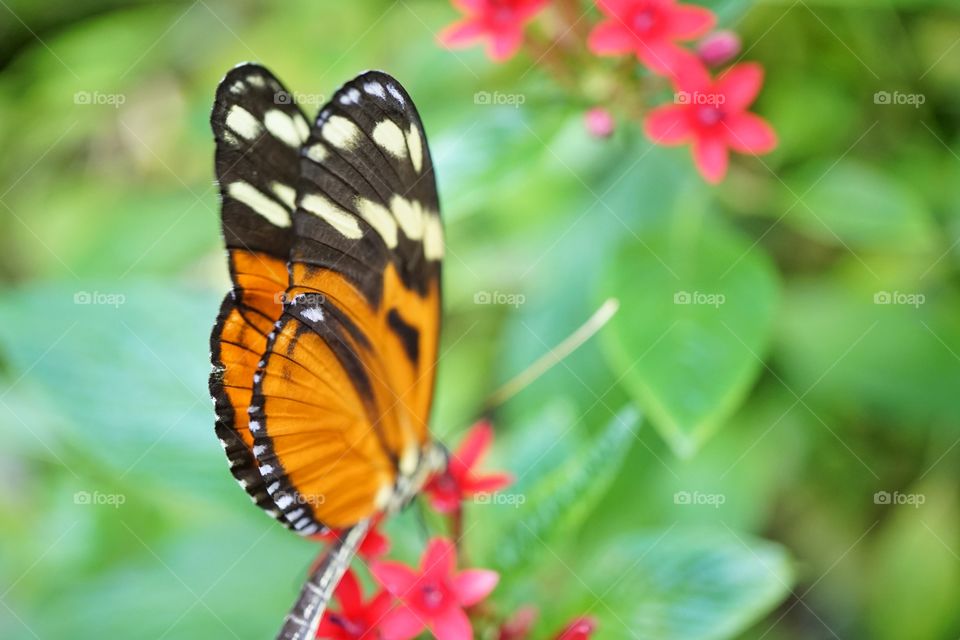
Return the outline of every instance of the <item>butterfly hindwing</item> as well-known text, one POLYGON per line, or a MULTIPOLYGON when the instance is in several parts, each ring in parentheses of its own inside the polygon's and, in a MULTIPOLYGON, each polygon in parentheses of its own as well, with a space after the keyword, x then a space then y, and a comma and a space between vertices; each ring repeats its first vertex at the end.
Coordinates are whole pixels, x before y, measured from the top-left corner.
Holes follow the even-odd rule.
POLYGON ((347 528, 385 506, 399 477, 411 475, 429 438, 427 424, 433 391, 440 318, 440 264, 443 242, 435 180, 423 126, 410 97, 394 78, 379 72, 367 72, 341 88, 319 114, 302 149, 289 264, 290 279, 284 309, 271 335, 255 381, 250 418, 257 461, 268 491, 289 522, 301 533, 312 533, 324 526, 347 528))
POLYGON ((216 143, 215 167, 221 196, 222 229, 226 245, 233 288, 224 299, 210 340, 213 369, 209 383, 217 417, 216 432, 228 456, 232 473, 257 504, 286 523, 266 490, 253 450, 253 440, 248 427, 248 412, 254 375, 267 343, 267 336, 282 312, 283 294, 288 284, 287 261, 293 241, 292 212, 299 173, 301 138, 306 136, 307 121, 289 93, 269 71, 257 65, 245 64, 232 69, 218 86, 211 121, 216 143))

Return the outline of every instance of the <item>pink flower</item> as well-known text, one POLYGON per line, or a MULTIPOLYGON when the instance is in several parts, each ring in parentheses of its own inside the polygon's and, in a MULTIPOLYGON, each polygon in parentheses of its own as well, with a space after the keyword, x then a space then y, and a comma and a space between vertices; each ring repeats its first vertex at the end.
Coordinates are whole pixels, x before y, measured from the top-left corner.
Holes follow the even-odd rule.
POLYGON ((487 49, 488 55, 495 61, 503 61, 513 56, 522 45, 524 26, 547 4, 548 0, 453 0, 453 4, 466 15, 464 19, 449 26, 440 34, 439 39, 441 43, 450 48, 464 47, 484 38, 489 38, 487 49))
POLYGON ((741 49, 741 41, 738 35, 731 31, 717 31, 703 38, 697 45, 697 55, 704 64, 711 67, 719 67, 730 61, 738 55, 741 49))
POLYGON ((524 606, 519 609, 506 621, 501 626, 499 633, 499 640, 526 640, 529 636, 538 615, 537 609, 531 606, 524 606))
POLYGON ((392 597, 388 592, 382 590, 367 602, 363 600, 361 586, 352 571, 348 570, 337 587, 335 593, 335 598, 339 605, 339 611, 328 609, 321 620, 316 637, 338 640, 377 640, 381 637, 380 628, 387 632, 389 628, 382 625, 385 616, 390 608, 392 597))
POLYGON ((695 55, 679 46, 676 42, 694 39, 708 32, 716 22, 716 16, 707 8, 690 5, 679 4, 674 0, 597 0, 597 5, 607 18, 594 28, 588 39, 589 50, 598 55, 617 55, 632 53, 654 72, 664 75, 676 75, 685 66, 696 60, 695 55))
POLYGON ((676 79, 677 94, 675 104, 661 106, 650 111, 644 121, 645 132, 654 142, 665 145, 692 143, 695 165, 709 183, 718 183, 725 176, 728 166, 730 149, 741 153, 764 154, 775 148, 777 141, 775 132, 765 120, 746 110, 755 99, 763 83, 763 68, 754 63, 744 63, 732 67, 714 80, 702 66, 688 68, 684 74, 676 79))
POLYGON ((556 636, 556 640, 588 640, 594 632, 596 628, 596 622, 592 617, 583 616, 575 619, 571 622, 556 636))
POLYGON ((371 567, 371 571, 379 583, 400 600, 399 605, 387 614, 383 622, 384 636, 390 640, 407 640, 419 634, 426 625, 438 640, 473 640, 473 629, 464 609, 481 601, 493 590, 499 579, 498 573, 489 570, 471 569, 456 572, 456 549, 451 541, 435 537, 429 543, 423 555, 419 573, 400 563, 388 561, 375 562, 371 567))
POLYGON ((610 112, 601 107, 594 107, 586 112, 584 116, 584 121, 588 132, 593 136, 599 138, 604 138, 609 137, 613 133, 615 126, 615 122, 610 112))
POLYGON ((479 494, 494 492, 507 486, 514 480, 509 474, 497 473, 477 475, 474 469, 479 463, 492 442, 493 428, 488 421, 483 420, 473 426, 456 452, 452 452, 446 472, 434 476, 425 488, 433 508, 440 513, 453 513, 459 509, 461 501, 479 494))

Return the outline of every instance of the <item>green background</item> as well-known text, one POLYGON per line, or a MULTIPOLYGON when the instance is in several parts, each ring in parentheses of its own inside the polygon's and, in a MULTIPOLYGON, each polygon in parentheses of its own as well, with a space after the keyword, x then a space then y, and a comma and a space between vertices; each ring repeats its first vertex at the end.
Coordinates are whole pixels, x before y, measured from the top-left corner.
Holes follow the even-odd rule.
MULTIPOLYGON (((577 328, 608 296, 618 297, 621 311, 599 335, 496 412, 497 443, 487 465, 517 475, 506 505, 468 505, 466 545, 472 563, 504 574, 492 600, 503 614, 529 602, 542 610, 535 637, 548 637, 572 616, 586 612, 600 619, 599 637, 657 639, 946 639, 960 636, 960 428, 960 143, 960 14, 950 0, 714 1, 723 25, 743 35, 747 58, 764 64, 768 81, 755 110, 774 123, 782 143, 769 157, 736 160, 722 186, 708 188, 695 173, 687 149, 652 148, 628 121, 608 140, 594 140, 583 130, 582 111, 593 105, 590 70, 573 91, 562 89, 527 55, 493 66, 479 48, 449 53, 436 45, 436 33, 457 16, 447 2, 128 2, 0 1, 0 425, 0 638, 262 638, 274 633, 318 549, 261 515, 231 479, 215 436, 206 385, 209 328, 228 283, 220 243, 208 116, 215 86, 228 68, 246 59, 267 63, 311 112, 343 82, 366 68, 383 68, 399 78, 418 102, 434 153, 447 231, 445 322, 433 431, 452 446, 480 412, 486 397, 577 328), (477 104, 480 91, 523 97, 521 106, 477 104), (922 106, 877 103, 876 92, 923 96, 922 106), (483 291, 523 297, 517 306, 475 304, 483 291), (723 304, 676 304, 682 294, 721 297, 723 304)), ((413 560, 425 541, 417 508, 390 523, 396 557, 413 560)), ((612 64, 582 55, 577 62, 603 71, 612 64)))

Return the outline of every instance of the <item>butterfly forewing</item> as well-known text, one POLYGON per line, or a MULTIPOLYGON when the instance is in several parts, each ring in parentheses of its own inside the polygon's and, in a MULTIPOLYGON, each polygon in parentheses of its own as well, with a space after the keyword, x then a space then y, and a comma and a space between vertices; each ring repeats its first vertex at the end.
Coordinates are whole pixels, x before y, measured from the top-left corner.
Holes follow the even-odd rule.
POLYGON ((222 226, 233 287, 223 301, 211 338, 212 375, 209 382, 217 416, 216 431, 227 454, 233 475, 258 504, 286 524, 268 493, 255 458, 247 411, 252 393, 252 380, 267 343, 267 336, 282 312, 282 296, 288 284, 287 263, 293 239, 292 218, 302 138, 306 136, 307 120, 272 73, 257 65, 245 64, 232 69, 218 87, 211 120, 216 142, 216 171, 221 197, 222 226))
POLYGON ((429 439, 427 424, 433 392, 440 315, 440 264, 443 242, 433 168, 422 124, 410 97, 394 78, 379 72, 366 72, 338 90, 310 128, 279 82, 261 67, 246 65, 233 70, 221 84, 213 119, 218 144, 217 167, 223 199, 224 229, 235 287, 226 300, 212 340, 215 370, 210 384, 217 403, 218 427, 236 477, 264 508, 280 512, 282 521, 304 535, 326 527, 349 527, 385 507, 400 476, 412 474, 429 439))

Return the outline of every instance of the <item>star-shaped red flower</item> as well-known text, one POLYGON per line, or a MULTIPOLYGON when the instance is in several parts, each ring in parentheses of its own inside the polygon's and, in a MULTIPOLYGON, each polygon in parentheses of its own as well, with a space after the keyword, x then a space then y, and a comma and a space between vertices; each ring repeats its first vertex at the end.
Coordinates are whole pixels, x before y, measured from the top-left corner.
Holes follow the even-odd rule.
POLYGON ((387 614, 383 622, 385 637, 391 640, 407 640, 416 636, 426 625, 438 640, 473 640, 473 628, 463 608, 481 602, 496 586, 500 576, 494 571, 479 569, 456 570, 456 549, 451 541, 436 537, 430 541, 422 557, 419 572, 398 562, 384 561, 373 563, 371 571, 379 583, 400 600, 399 604, 387 614))
POLYGON ((741 153, 764 154, 774 149, 777 143, 776 135, 771 126, 761 117, 747 111, 748 107, 753 103, 763 83, 763 68, 756 63, 743 63, 732 67, 714 80, 703 66, 690 66, 676 81, 677 92, 675 103, 650 110, 644 122, 645 131, 654 142, 665 145, 692 143, 695 165, 708 182, 716 183, 722 180, 728 168, 730 149, 741 153))
POLYGON ((484 419, 473 426, 457 450, 451 454, 446 472, 434 476, 425 487, 431 506, 440 513, 452 513, 458 510, 462 501, 478 494, 491 493, 508 486, 513 480, 510 474, 502 473, 478 474, 475 470, 492 443, 493 435, 492 425, 484 419))
POLYGON ((453 4, 466 15, 464 19, 447 27, 439 36, 440 42, 451 48, 468 46, 481 39, 488 39, 487 53, 494 61, 503 61, 513 56, 522 45, 524 26, 547 4, 548 0, 453 0, 453 4))
POLYGON ((348 570, 337 587, 335 594, 335 599, 339 606, 338 610, 328 609, 321 620, 316 637, 337 640, 379 640, 389 629, 383 626, 385 616, 390 608, 393 598, 387 591, 382 590, 368 601, 364 601, 360 584, 353 572, 348 570))
POLYGON ((598 55, 619 55, 632 53, 654 72, 664 75, 673 75, 681 71, 685 65, 696 61, 696 56, 680 46, 676 42, 694 39, 707 33, 716 23, 716 16, 706 8, 678 3, 674 0, 597 0, 597 5, 607 18, 593 29, 588 40, 589 50, 598 55))

